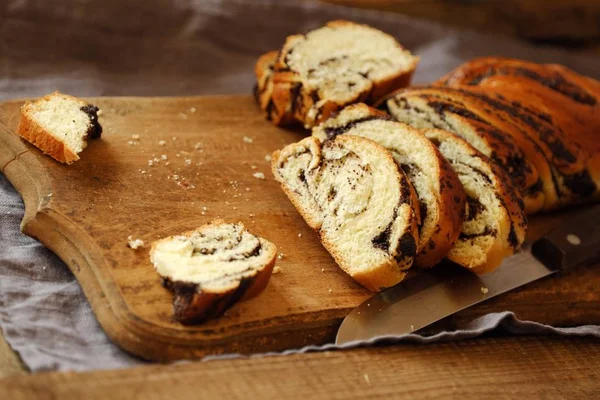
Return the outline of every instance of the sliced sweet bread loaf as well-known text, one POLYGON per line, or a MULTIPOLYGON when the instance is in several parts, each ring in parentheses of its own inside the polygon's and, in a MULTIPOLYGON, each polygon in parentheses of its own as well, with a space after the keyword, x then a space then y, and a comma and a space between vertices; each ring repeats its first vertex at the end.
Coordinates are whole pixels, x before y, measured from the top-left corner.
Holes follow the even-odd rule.
POLYGON ((312 129, 312 135, 322 141, 329 140, 340 134, 360 136, 372 139, 390 151, 396 162, 410 179, 418 197, 421 221, 419 225, 419 245, 415 265, 422 267, 431 267, 443 259, 453 246, 461 231, 465 207, 465 196, 461 183, 448 162, 431 142, 418 130, 394 120, 388 115, 363 104, 357 104, 346 107, 337 115, 312 129))
POLYGON ((509 133, 498 128, 469 108, 458 102, 428 93, 426 89, 414 88, 398 92, 385 100, 380 106, 385 109, 397 120, 418 128, 437 128, 449 131, 463 138, 478 150, 490 158, 506 172, 525 196, 525 201, 528 212, 535 212, 541 209, 544 203, 543 185, 538 172, 531 160, 527 158, 523 150, 509 133))
POLYGON ((442 155, 450 162, 462 184, 467 197, 466 215, 459 238, 448 254, 449 259, 478 273, 490 272, 500 265, 504 258, 513 254, 524 241, 527 223, 522 196, 504 172, 491 160, 461 138, 447 131, 436 129, 427 129, 423 132, 438 148, 442 155))
POLYGON ((60 93, 56 92, 34 101, 28 101, 21 107, 21 117, 17 132, 22 137, 59 162, 70 164, 80 159, 78 154, 87 146, 87 138, 99 138, 103 130, 98 121, 98 108, 78 98, 60 93))
POLYGON ((303 35, 295 35, 288 37, 275 63, 273 79, 274 84, 273 101, 278 104, 287 104, 292 97, 293 116, 308 128, 312 127, 346 105, 363 101, 372 102, 389 92, 408 85, 419 58, 413 56, 391 36, 371 27, 347 21, 333 21, 320 28, 303 35))
POLYGON ((270 278, 276 259, 276 247, 268 241, 249 233, 241 223, 231 224, 218 219, 193 231, 159 240, 153 243, 150 253, 150 259, 163 281, 163 285, 175 293, 174 304, 174 313, 175 319, 185 324, 196 323, 218 316, 238 301, 255 296, 265 288, 270 278))
POLYGON ((272 161, 272 170, 276 180, 280 182, 284 191, 311 228, 317 231, 325 248, 329 251, 340 267, 353 278, 370 290, 378 291, 396 284, 405 277, 405 270, 410 267, 416 254, 419 239, 416 214, 414 208, 418 202, 407 177, 398 167, 389 152, 373 141, 362 137, 342 135, 322 143, 316 137, 309 137, 275 152, 272 161))

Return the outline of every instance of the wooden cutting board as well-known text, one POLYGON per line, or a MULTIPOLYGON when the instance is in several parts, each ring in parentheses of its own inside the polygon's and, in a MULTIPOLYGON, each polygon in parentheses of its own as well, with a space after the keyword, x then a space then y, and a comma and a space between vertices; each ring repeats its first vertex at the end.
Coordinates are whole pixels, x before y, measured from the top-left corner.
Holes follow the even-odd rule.
MULTIPOLYGON (((102 109, 100 120, 104 128, 102 139, 91 141, 80 161, 68 166, 57 163, 15 135, 22 100, 0 103, 0 169, 24 198, 26 210, 21 229, 55 252, 69 267, 81 284, 99 322, 111 339, 125 349, 144 358, 156 360, 169 360, 232 352, 248 353, 281 350, 332 341, 342 318, 371 294, 340 271, 272 178, 265 156, 282 147, 303 137, 303 132, 276 128, 265 120, 249 96, 161 98, 97 98, 89 100, 102 109), (276 263, 282 270, 273 276, 266 290, 258 297, 236 305, 220 318, 197 326, 183 326, 172 319, 172 294, 163 287, 148 258, 149 244, 154 240, 195 228, 218 217, 231 221, 241 221, 254 233, 274 242, 284 257, 276 263), (128 236, 143 239, 147 246, 136 251, 126 247, 128 236), (265 179, 255 178, 254 173, 264 173, 265 179)), ((442 322, 443 326, 450 327, 489 312, 511 310, 521 318, 562 325, 600 322, 599 267, 573 269, 559 277, 551 277, 462 312, 442 322)), ((530 232, 542 232, 569 216, 564 213, 535 219, 530 232)))

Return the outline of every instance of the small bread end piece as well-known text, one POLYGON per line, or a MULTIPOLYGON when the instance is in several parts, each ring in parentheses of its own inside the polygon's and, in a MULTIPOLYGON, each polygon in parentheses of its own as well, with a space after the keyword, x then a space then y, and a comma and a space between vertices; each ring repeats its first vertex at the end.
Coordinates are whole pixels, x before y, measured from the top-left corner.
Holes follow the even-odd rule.
POLYGON ((219 316, 236 303, 256 296, 266 288, 276 261, 276 249, 275 245, 246 231, 242 223, 228 224, 221 220, 216 220, 193 231, 159 240, 153 243, 150 255, 152 261, 163 281, 163 286, 174 292, 174 318, 184 324, 196 324, 219 316))
POLYGON ((80 159, 79 154, 87 145, 87 138, 99 138, 103 130, 97 119, 99 108, 75 97, 55 92, 37 100, 26 102, 21 109, 21 117, 17 131, 19 135, 59 162, 70 164, 80 159))

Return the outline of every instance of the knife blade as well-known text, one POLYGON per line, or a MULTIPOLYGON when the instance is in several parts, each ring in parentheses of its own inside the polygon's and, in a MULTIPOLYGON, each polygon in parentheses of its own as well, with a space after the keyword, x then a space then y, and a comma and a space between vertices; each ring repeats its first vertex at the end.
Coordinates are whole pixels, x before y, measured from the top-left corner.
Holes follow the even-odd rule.
POLYGON ((600 259, 600 206, 595 206, 565 223, 560 227, 535 242, 525 242, 517 253, 505 259, 501 266, 494 271, 484 275, 477 275, 455 264, 445 262, 429 270, 422 271, 417 275, 373 296, 355 309, 344 319, 337 333, 336 344, 357 340, 367 340, 375 337, 408 334, 416 331, 459 311, 526 284, 556 273, 562 269, 595 261, 600 259))

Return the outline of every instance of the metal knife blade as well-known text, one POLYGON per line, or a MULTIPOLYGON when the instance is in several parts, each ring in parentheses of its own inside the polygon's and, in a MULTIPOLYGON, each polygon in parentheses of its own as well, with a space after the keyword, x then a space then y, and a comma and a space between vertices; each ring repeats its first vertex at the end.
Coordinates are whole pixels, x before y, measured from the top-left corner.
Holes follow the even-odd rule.
POLYGON ((479 276, 454 264, 439 265, 432 269, 423 271, 393 287, 375 295, 355 309, 344 319, 338 331, 336 344, 357 340, 366 340, 379 336, 401 335, 413 332, 466 308, 526 284, 568 268, 575 266, 589 264, 600 260, 600 205, 596 205, 561 223, 559 227, 536 241, 525 242, 519 252, 505 260, 501 266, 491 273, 479 276))
POLYGON ((523 285, 557 272, 546 267, 531 254, 531 243, 526 242, 518 253, 506 259, 503 264, 492 273, 479 276, 457 265, 447 263, 422 272, 414 277, 373 296, 355 309, 344 319, 338 331, 336 342, 338 344, 355 340, 366 340, 377 336, 390 335, 399 335, 411 333, 466 308, 523 285))

